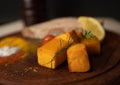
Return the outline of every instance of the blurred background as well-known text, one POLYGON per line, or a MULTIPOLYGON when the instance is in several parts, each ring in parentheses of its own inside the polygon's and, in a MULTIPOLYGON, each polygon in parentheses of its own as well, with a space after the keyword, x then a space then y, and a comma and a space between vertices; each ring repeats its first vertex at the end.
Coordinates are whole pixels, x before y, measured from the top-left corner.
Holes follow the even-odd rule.
MULTIPOLYGON (((119 2, 116 0, 33 0, 33 1, 38 1, 39 4, 34 7, 36 7, 41 8, 36 10, 39 11, 35 16, 41 16, 39 17, 35 17, 43 21, 59 17, 63 17, 74 16, 76 17, 84 15, 85 16, 102 17, 109 17, 114 18, 118 20, 120 20, 120 14, 119 10, 120 6, 119 2)), ((29 4, 27 4, 27 7, 29 7, 31 2, 28 0, 0 0, 0 24, 2 24, 24 18, 25 20, 26 15, 25 11, 22 10, 26 10, 25 3, 30 3, 29 4), (24 1, 26 2, 21 2, 24 1)), ((32 2, 32 4, 30 5, 34 6, 35 2, 32 2)), ((34 9, 31 8, 32 12, 34 9)), ((32 16, 31 20, 33 18, 32 16)))

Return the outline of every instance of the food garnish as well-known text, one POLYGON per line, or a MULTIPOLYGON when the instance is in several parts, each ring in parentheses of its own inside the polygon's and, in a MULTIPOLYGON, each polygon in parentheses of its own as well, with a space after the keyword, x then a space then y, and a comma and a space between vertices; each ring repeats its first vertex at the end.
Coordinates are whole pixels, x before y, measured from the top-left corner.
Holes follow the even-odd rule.
POLYGON ((91 31, 88 31, 84 30, 83 33, 83 37, 87 39, 92 39, 94 36, 91 31))
POLYGON ((54 35, 49 34, 45 36, 42 41, 41 45, 45 44, 46 43, 55 37, 54 35))
POLYGON ((98 40, 102 41, 104 39, 105 35, 105 30, 101 24, 98 20, 92 17, 80 16, 78 19, 79 22, 83 29, 84 30, 86 30, 92 32, 92 34, 94 34, 98 39, 98 40))

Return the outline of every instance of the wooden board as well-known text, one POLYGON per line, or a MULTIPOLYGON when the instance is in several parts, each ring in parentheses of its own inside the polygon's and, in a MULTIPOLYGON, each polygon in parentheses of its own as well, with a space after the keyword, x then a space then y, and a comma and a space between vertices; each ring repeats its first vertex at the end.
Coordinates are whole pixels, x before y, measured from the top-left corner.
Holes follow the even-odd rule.
MULTIPOLYGON (((58 67, 56 70, 52 70, 44 67, 39 66, 37 63, 37 57, 33 55, 30 56, 24 60, 22 60, 16 64, 12 65, 10 65, 0 66, 0 85, 57 85, 79 85, 77 84, 84 85, 118 85, 116 84, 120 83, 120 36, 114 33, 106 31, 106 37, 101 46, 102 46, 101 49, 102 50, 100 55, 96 55, 90 56, 90 60, 91 64, 92 67, 90 71, 85 73, 71 73, 68 71, 67 62, 66 62, 58 67)), ((18 34, 16 34, 20 36, 22 35, 18 34)))

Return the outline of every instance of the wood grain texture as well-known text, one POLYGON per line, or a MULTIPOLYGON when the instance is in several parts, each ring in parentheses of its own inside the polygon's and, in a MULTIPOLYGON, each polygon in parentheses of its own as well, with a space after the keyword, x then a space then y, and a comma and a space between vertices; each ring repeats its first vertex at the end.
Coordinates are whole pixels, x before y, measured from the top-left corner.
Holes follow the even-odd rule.
MULTIPOLYGON (((67 62, 66 62, 59 66, 56 70, 52 70, 44 67, 39 66, 37 63, 37 57, 34 55, 32 55, 27 58, 23 60, 22 60, 16 64, 12 65, 8 65, 0 66, 0 85, 118 85, 116 84, 120 83, 120 36, 114 33, 106 31, 106 37, 101 46, 101 53, 102 54, 89 56, 90 58, 91 65, 92 67, 90 71, 85 73, 71 73, 68 71, 67 62)), ((18 34, 16 34, 20 36, 22 35, 18 34)))

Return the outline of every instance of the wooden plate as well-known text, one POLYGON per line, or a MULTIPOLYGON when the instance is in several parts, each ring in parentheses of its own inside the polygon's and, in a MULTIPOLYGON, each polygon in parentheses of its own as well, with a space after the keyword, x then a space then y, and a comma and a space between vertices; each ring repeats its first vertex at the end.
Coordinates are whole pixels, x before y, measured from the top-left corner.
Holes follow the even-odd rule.
MULTIPOLYGON (((92 67, 90 71, 85 73, 71 73, 68 71, 67 62, 66 62, 58 67, 56 70, 52 70, 44 67, 39 66, 37 63, 37 57, 34 55, 29 56, 29 57, 24 60, 22 60, 16 64, 12 65, 8 65, 0 66, 0 85, 57 85, 75 85, 73 84, 79 85, 77 84, 84 85, 118 85, 116 84, 120 83, 120 36, 114 33, 106 31, 106 37, 101 46, 101 53, 100 55, 96 55, 90 56, 90 60, 91 64, 92 67)), ((20 36, 22 37, 21 34, 20 36)))

